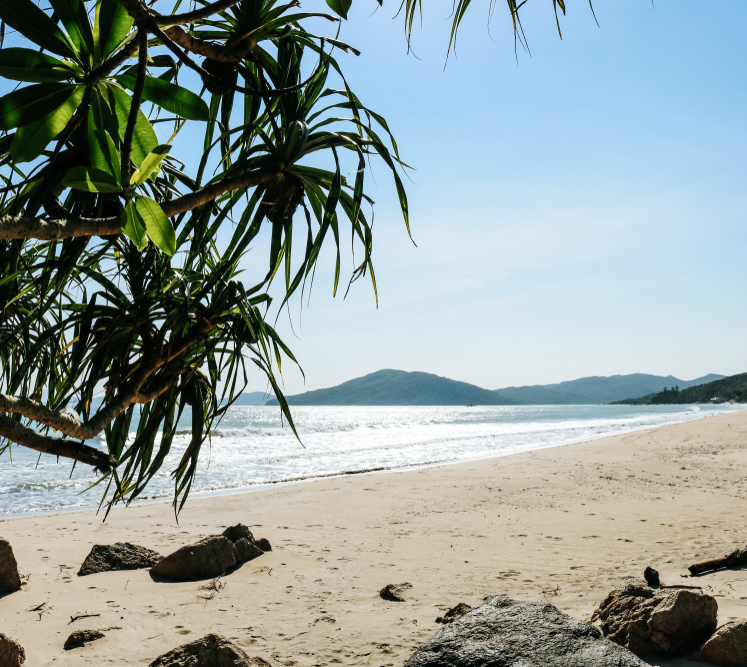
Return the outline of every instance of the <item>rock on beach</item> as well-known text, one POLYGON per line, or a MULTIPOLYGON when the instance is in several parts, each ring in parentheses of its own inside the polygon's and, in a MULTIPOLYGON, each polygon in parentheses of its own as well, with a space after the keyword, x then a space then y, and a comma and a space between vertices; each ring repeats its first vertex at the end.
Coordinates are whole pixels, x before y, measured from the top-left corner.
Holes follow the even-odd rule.
POLYGON ((647 667, 645 663, 629 651, 604 638, 598 628, 588 623, 571 618, 550 604, 537 602, 517 602, 502 596, 490 596, 478 607, 442 629, 414 652, 404 667, 632 667, 647 667))
POLYGON ((117 543, 110 545, 94 545, 78 572, 78 577, 107 571, 120 570, 131 570, 152 567, 161 559, 161 555, 156 552, 141 546, 128 543, 117 543))
POLYGON ((271 667, 268 662, 258 657, 250 657, 239 647, 217 634, 209 634, 200 639, 178 647, 162 655, 152 662, 148 667, 271 667))
POLYGON ((0 595, 14 592, 20 590, 21 586, 21 581, 16 560, 10 543, 6 540, 0 537, 0 595))
POLYGON ((0 667, 20 667, 25 661, 25 650, 20 644, 2 633, 0 633, 0 667))

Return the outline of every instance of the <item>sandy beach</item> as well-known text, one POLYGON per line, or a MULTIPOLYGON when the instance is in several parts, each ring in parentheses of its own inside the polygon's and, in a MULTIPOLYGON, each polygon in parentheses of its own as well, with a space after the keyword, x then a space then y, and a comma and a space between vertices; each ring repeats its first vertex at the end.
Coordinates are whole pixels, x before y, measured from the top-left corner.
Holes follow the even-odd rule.
MULTIPOLYGON (((11 543, 27 584, 17 593, 0 598, 0 630, 25 646, 27 666, 96 664, 147 665, 161 653, 213 631, 274 664, 307 666, 336 664, 399 667, 416 647, 441 628, 434 619, 461 601, 476 606, 486 594, 501 594, 522 600, 544 600, 585 621, 609 591, 641 576, 646 565, 656 567, 665 583, 698 585, 718 598, 720 623, 747 617, 747 572, 730 570, 683 580, 689 564, 728 553, 747 544, 747 410, 595 441, 480 461, 398 472, 340 477, 249 493, 189 501, 177 521, 168 503, 115 509, 105 523, 92 512, 0 520, 0 535, 11 543), (94 543, 132 542, 165 553, 241 521, 258 537, 267 537, 274 549, 222 579, 225 586, 211 595, 200 583, 157 583, 146 570, 75 575, 94 543), (106 637, 82 648, 65 651, 62 644, 73 629, 104 629, 106 637), (412 583, 407 601, 384 602, 377 593, 386 583, 412 583), (71 616, 99 614, 71 623, 71 616)), ((651 665, 697 664, 650 659, 651 665)))

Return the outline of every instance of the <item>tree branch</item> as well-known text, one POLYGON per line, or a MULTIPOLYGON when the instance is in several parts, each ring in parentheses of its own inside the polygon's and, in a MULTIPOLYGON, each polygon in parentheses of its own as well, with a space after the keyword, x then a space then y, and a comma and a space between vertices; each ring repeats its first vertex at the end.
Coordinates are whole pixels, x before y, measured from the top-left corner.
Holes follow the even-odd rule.
POLYGON ((89 85, 93 86, 100 82, 109 76, 114 70, 122 65, 139 50, 139 36, 138 31, 135 31, 130 42, 123 47, 119 52, 101 65, 91 73, 89 80, 89 85))
POLYGON ((178 26, 172 26, 164 29, 164 35, 187 51, 210 58, 217 61, 226 62, 236 62, 244 59, 249 55, 256 45, 256 41, 250 37, 245 38, 236 48, 229 48, 194 37, 178 26))
POLYGON ((220 0, 195 10, 175 15, 160 15, 153 17, 157 25, 164 25, 171 26, 188 23, 203 19, 230 8, 238 4, 241 0, 220 0))
MULTIPOLYGON (((70 215, 65 218, 50 220, 34 216, 6 216, 0 217, 0 240, 23 239, 54 240, 76 237, 106 236, 117 235, 121 232, 121 217, 91 218, 70 215)), ((167 216, 174 216, 210 202, 230 190, 255 186, 280 177, 282 173, 279 167, 271 166, 261 168, 243 175, 225 178, 202 189, 162 203, 162 208, 167 216)))
POLYGON ((121 216, 102 218, 86 218, 72 215, 64 219, 48 220, 40 217, 23 215, 19 216, 11 216, 7 215, 0 217, 0 240, 22 239, 56 240, 84 236, 105 236, 116 235, 121 232, 121 216))
POLYGON ((84 444, 43 435, 4 415, 0 415, 0 436, 31 449, 41 452, 73 459, 92 466, 103 473, 109 473, 113 466, 117 464, 116 459, 107 452, 103 452, 84 444))

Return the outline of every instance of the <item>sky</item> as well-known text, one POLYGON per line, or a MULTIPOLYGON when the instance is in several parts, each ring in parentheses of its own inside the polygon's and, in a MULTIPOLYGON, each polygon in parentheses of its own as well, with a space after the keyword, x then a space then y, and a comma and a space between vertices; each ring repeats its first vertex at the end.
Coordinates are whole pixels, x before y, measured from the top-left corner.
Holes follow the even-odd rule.
MULTIPOLYGON (((528 0, 521 13, 531 55, 519 48, 517 64, 509 15, 500 2, 488 28, 487 3, 474 0, 458 34, 457 51, 445 64, 451 3, 427 2, 422 27, 414 31, 410 55, 395 5, 356 0, 340 37, 361 50, 363 55, 340 57, 349 82, 364 103, 386 116, 405 161, 414 167, 407 184, 414 246, 407 236, 390 179, 382 168, 375 170, 374 260, 379 296, 378 309, 369 284, 356 283, 346 298, 332 298, 333 252, 324 253, 308 305, 295 304, 277 323, 305 372, 283 366, 285 392, 292 393, 330 386, 384 368, 429 372, 486 387, 551 383, 587 376, 642 372, 691 379, 710 373, 733 374, 747 371, 745 285, 747 134, 744 124, 747 4, 722 2, 703 5, 690 0, 597 0, 597 26, 586 2, 570 0, 559 40, 551 3, 528 0)), ((343 253, 343 276, 353 266, 343 253)))
MULTIPOLYGON (((334 256, 332 243, 323 250, 309 302, 295 298, 277 320, 277 329, 294 352, 305 374, 287 362, 283 366, 283 389, 289 394, 332 386, 383 368, 428 372, 489 388, 558 382, 585 376, 641 372, 690 379, 710 373, 733 374, 747 371, 745 296, 747 231, 747 131, 744 124, 747 2, 700 3, 690 0, 595 0, 596 23, 586 0, 568 0, 560 40, 550 0, 528 0, 520 11, 531 54, 515 46, 506 3, 498 2, 489 27, 487 0, 473 0, 459 31, 456 50, 446 62, 451 1, 427 0, 421 27, 415 28, 410 54, 396 0, 355 0, 339 37, 361 50, 361 56, 337 55, 352 88, 365 104, 385 116, 411 169, 407 181, 413 243, 407 235, 390 175, 376 163, 366 191, 376 200, 373 255, 379 295, 378 308, 370 284, 361 281, 332 299, 334 256)), ((263 235, 242 263, 248 278, 265 274, 268 237, 263 235)), ((353 268, 348 230, 343 232, 343 285, 353 268)), ((195 146, 192 163, 197 162, 202 130, 197 142, 180 135, 180 148, 195 146)), ((323 0, 303 0, 303 11, 328 11, 323 0)), ((258 371, 249 378, 248 392, 267 388, 258 371)), ((335 26, 320 20, 311 26, 328 35, 335 26)), ((276 305, 283 299, 279 286, 273 287, 276 305)))

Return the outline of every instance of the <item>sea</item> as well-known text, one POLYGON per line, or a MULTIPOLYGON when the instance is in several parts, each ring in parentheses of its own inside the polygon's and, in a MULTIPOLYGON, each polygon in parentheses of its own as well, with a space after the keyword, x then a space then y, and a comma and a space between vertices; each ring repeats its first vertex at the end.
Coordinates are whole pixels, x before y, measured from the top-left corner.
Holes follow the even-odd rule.
MULTIPOLYGON (((470 407, 450 406, 384 407, 295 407, 292 411, 299 438, 294 435, 276 407, 258 406, 231 407, 205 445, 190 498, 252 491, 276 485, 302 483, 314 479, 363 472, 377 472, 475 460, 552 447, 732 412, 745 406, 717 405, 685 406, 637 406, 603 405, 470 407)), ((22 447, 14 447, 0 456, 0 516, 7 517, 98 508, 103 485, 90 488, 98 479, 89 468, 48 455, 42 455, 22 447)), ((152 481, 138 502, 163 502, 173 499, 174 483, 171 473, 190 441, 190 416, 186 414, 162 470, 152 481)), ((104 450, 103 440, 88 441, 104 450)))

